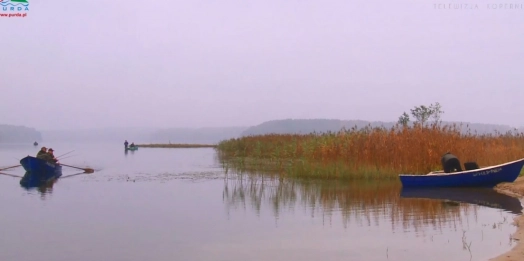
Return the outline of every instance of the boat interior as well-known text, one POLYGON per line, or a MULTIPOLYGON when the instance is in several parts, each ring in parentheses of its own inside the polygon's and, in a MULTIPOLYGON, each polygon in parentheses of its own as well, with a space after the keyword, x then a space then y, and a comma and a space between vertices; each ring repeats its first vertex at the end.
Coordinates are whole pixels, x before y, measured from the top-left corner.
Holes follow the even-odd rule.
POLYGON ((467 162, 464 163, 464 168, 463 170, 459 159, 454 155, 448 152, 441 157, 441 162, 443 170, 436 171, 432 171, 426 175, 431 175, 447 173, 453 173, 472 170, 478 169, 480 168, 478 164, 477 163, 473 161, 467 162))

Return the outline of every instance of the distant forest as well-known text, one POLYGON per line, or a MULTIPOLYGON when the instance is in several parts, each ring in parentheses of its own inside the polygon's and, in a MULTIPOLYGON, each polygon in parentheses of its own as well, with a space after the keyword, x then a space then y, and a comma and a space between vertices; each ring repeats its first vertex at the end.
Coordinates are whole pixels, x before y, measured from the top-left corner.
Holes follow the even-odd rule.
POLYGON ((23 126, 14 126, 12 125, 0 124, 0 143, 32 143, 35 141, 39 142, 42 141, 42 137, 41 133, 36 130, 36 129, 23 126))
MULTIPOLYGON (((242 136, 272 134, 306 134, 315 132, 319 133, 331 131, 336 132, 344 128, 349 129, 356 127, 358 129, 368 126, 391 128, 398 122, 374 122, 359 120, 316 119, 285 119, 283 120, 275 120, 264 122, 258 125, 250 127, 203 128, 197 129, 182 128, 172 129, 164 129, 153 132, 150 137, 151 141, 159 143, 209 143, 214 144, 226 139, 237 138, 242 136)), ((514 132, 515 128, 505 125, 486 124, 476 123, 446 122, 442 122, 443 125, 450 124, 457 124, 463 133, 469 132, 480 134, 497 133, 495 132, 504 133, 510 131, 514 132)), ((524 132, 524 128, 520 128, 518 132, 524 132)))
MULTIPOLYGON (((342 129, 361 128, 368 126, 377 127, 382 126, 390 129, 397 122, 372 122, 360 120, 314 119, 284 119, 264 122, 258 125, 249 127, 245 126, 235 127, 197 128, 174 128, 157 130, 153 129, 133 129, 129 128, 109 129, 71 130, 64 131, 52 130, 38 131, 32 128, 22 126, 0 125, 0 143, 22 143, 63 141, 74 142, 109 142, 122 143, 126 138, 129 142, 142 143, 186 143, 215 144, 223 140, 250 135, 258 135, 274 133, 279 134, 289 133, 294 134, 302 134, 328 132, 335 132, 342 129)), ((499 132, 503 133, 517 130, 511 126, 475 123, 462 123, 462 131, 482 134, 499 132)), ((442 122, 442 124, 461 124, 460 122, 442 122)), ((524 132, 524 128, 520 128, 518 132, 524 132)))

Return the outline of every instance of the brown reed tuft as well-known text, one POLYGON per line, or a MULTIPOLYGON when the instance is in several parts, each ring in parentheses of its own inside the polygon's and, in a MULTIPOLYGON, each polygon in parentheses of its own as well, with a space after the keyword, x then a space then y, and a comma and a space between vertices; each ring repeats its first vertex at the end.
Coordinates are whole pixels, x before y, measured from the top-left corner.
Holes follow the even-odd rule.
POLYGON ((511 132, 480 135, 472 132, 460 133, 458 125, 444 125, 434 124, 426 126, 417 124, 411 127, 397 126, 390 129, 368 127, 361 129, 354 128, 337 132, 303 134, 271 134, 245 137, 223 141, 218 144, 219 157, 232 163, 232 167, 249 168, 260 168, 290 176, 330 178, 360 178, 364 177, 381 178, 393 178, 400 174, 422 174, 441 169, 440 162, 441 156, 448 151, 457 156, 462 162, 475 161, 482 167, 516 160, 524 157, 524 134, 511 132), (248 166, 250 162, 255 165, 248 166))

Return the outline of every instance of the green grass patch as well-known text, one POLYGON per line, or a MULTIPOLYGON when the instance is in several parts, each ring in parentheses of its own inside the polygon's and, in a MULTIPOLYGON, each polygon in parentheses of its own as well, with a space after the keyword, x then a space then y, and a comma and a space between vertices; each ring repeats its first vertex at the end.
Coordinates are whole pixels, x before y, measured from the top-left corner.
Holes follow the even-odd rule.
POLYGON ((288 159, 284 160, 270 159, 264 159, 241 157, 226 159, 220 160, 227 173, 228 169, 243 173, 243 172, 265 174, 271 176, 277 176, 289 178, 324 180, 397 180, 399 174, 393 170, 387 171, 381 170, 375 166, 355 166, 344 162, 330 163, 320 163, 310 162, 300 159, 288 159))

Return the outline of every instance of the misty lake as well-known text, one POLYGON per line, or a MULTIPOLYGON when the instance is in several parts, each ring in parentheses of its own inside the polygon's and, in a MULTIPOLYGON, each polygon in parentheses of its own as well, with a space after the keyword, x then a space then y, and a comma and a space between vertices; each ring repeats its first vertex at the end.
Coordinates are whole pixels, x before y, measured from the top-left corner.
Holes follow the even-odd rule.
POLYGON ((47 144, 43 143, 36 147, 30 145, 0 145, 0 167, 16 165, 21 157, 36 154, 41 145, 53 147, 56 156, 73 151, 60 162, 70 165, 95 168, 94 174, 79 174, 75 169, 63 168, 64 176, 49 188, 27 189, 20 186, 20 177, 25 173, 22 168, 3 171, 0 177, 0 203, 2 207, 0 235, 0 260, 19 261, 76 261, 107 260, 117 261, 170 260, 280 260, 284 261, 325 260, 487 260, 509 250, 515 244, 509 236, 517 229, 511 224, 513 217, 523 209, 519 200, 488 190, 451 193, 438 196, 403 191, 399 182, 351 182, 282 180, 269 178, 255 173, 236 173, 230 169, 226 172, 221 166, 213 149, 175 149, 143 148, 125 153, 122 144, 71 144, 65 143, 47 144), (478 204, 457 202, 460 197, 478 199, 478 204))

